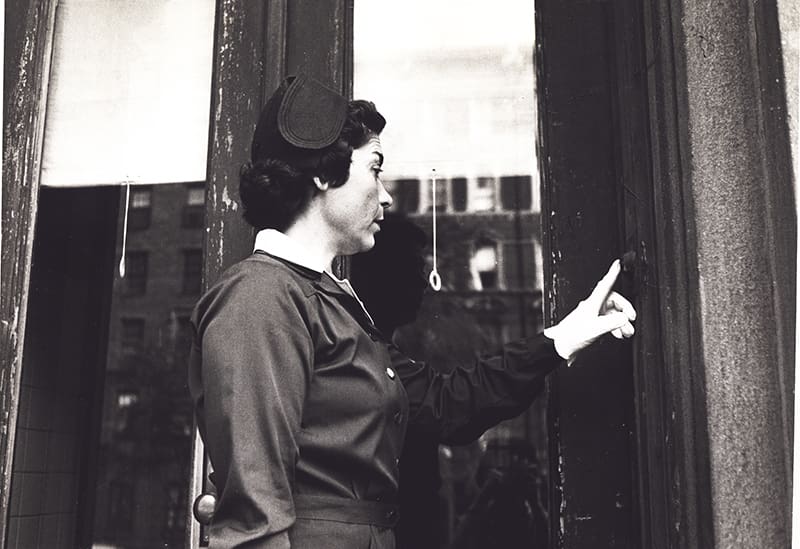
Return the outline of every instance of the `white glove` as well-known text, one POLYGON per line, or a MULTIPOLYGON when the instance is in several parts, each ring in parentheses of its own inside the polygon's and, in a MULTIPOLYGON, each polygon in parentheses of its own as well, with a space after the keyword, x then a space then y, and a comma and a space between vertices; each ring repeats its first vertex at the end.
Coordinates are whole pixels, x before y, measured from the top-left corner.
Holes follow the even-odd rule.
POLYGON ((615 260, 606 274, 597 284, 589 297, 579 303, 577 307, 556 325, 545 329, 544 335, 554 340, 555 350, 561 357, 571 362, 577 352, 588 346, 598 338, 609 332, 618 339, 631 337, 635 332, 632 323, 636 317, 636 312, 629 300, 611 290, 621 269, 619 260, 615 260))

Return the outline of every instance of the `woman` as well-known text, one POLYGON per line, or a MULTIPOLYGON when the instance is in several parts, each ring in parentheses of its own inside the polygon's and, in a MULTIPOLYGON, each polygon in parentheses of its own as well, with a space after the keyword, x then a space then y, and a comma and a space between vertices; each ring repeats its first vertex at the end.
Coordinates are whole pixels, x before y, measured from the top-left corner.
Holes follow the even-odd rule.
POLYGON ((254 134, 251 161, 241 169, 240 192, 245 219, 258 230, 254 254, 228 269, 199 301, 191 318, 196 332, 188 377, 199 429, 211 459, 219 499, 210 531, 211 547, 316 548, 393 548, 399 458, 407 422, 439 439, 470 440, 493 424, 524 411, 543 377, 603 333, 612 331, 619 337, 633 335, 634 310, 625 299, 610 291, 620 267, 616 262, 585 303, 545 334, 505 346, 501 354, 446 376, 403 356, 378 330, 348 283, 329 273, 333 257, 369 250, 391 199, 380 180, 383 153, 379 136, 386 122, 369 101, 349 101, 306 75, 288 78, 274 93, 262 112, 254 134))

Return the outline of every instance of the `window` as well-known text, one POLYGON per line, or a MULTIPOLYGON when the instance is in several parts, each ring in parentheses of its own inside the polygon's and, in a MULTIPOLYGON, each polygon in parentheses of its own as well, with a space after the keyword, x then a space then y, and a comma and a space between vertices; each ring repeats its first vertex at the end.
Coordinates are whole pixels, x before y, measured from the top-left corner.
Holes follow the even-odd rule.
MULTIPOLYGON (((413 322, 397 329, 395 342, 403 352, 445 372, 494 348, 502 341, 516 339, 542 329, 541 275, 528 273, 541 267, 541 260, 528 261, 528 249, 507 248, 507 242, 536 242, 540 237, 537 164, 534 14, 533 0, 486 3, 449 0, 439 2, 372 0, 356 0, 354 12, 354 49, 353 96, 373 100, 389 122, 383 133, 386 181, 393 181, 394 209, 406 214, 427 234, 427 253, 431 254, 435 231, 437 269, 442 279, 442 292, 427 292, 413 322), (527 188, 518 187, 519 180, 500 178, 529 175, 527 188), (431 184, 431 170, 444 177, 431 184), (407 40, 409 26, 414 27, 414 40, 407 40), (441 21, 447 21, 447 32, 442 32, 441 21), (438 213, 433 216, 434 196, 438 213)), ((462 486, 481 486, 487 476, 474 473, 479 460, 482 470, 511 468, 474 447, 448 449, 426 459, 439 463, 442 485, 422 498, 433 501, 444 499, 443 514, 426 513, 434 524, 422 529, 427 535, 417 544, 411 535, 406 538, 411 547, 427 542, 442 547, 455 544, 456 526, 469 529, 473 543, 484 547, 484 539, 497 540, 497 531, 462 512, 480 501, 462 486), (433 539, 430 533, 441 533, 440 540, 433 539)), ((546 486, 550 475, 544 398, 522 416, 488 430, 482 440, 499 447, 514 439, 536 450, 536 488, 519 486, 548 505, 546 486)), ((529 545, 547 547, 546 535, 530 536, 529 545)), ((378 277, 367 277, 371 283, 378 292, 381 288, 378 277)), ((541 517, 536 508, 524 520, 541 517)), ((544 508, 544 514, 557 515, 557 509, 544 508)), ((424 275, 432 270, 430 260, 424 275)))
POLYGON ((122 410, 123 409, 129 408, 134 405, 138 402, 138 394, 136 391, 126 390, 120 390, 117 394, 117 407, 122 410))
POLYGON ((185 228, 202 228, 204 224, 205 207, 205 190, 204 185, 192 185, 187 187, 186 201, 182 213, 182 226, 185 228))
POLYGON ((483 241, 477 244, 470 262, 470 269, 473 275, 473 289, 480 290, 485 290, 498 289, 498 266, 497 247, 495 243, 488 241, 483 241))
POLYGON ((530 210, 532 201, 531 176, 503 176, 500 180, 500 188, 501 206, 503 210, 510 211, 523 211, 530 210))
POLYGON ((505 288, 520 290, 532 290, 538 287, 536 257, 537 250, 534 241, 509 241, 503 243, 502 251, 505 288))
POLYGON ((130 198, 128 216, 128 229, 133 231, 147 229, 150 225, 151 221, 152 201, 152 187, 148 186, 132 186, 130 190, 130 198))
POLYGON ((145 294, 147 286, 148 268, 148 253, 145 251, 128 251, 126 254, 126 259, 125 263, 126 269, 125 277, 123 279, 125 294, 131 296, 137 296, 145 294))
POLYGON ((138 318, 123 318, 121 321, 122 330, 121 328, 120 347, 123 354, 134 354, 142 352, 144 347, 145 324, 144 319, 138 318))
POLYGON ((130 531, 132 527, 133 507, 134 497, 133 488, 129 482, 125 481, 112 481, 109 486, 110 505, 109 509, 110 521, 115 529, 126 532, 130 531))
POLYGON ((485 211, 494 211, 496 203, 496 181, 494 177, 478 177, 469 192, 467 209, 474 212, 485 211))
POLYGON ((453 210, 457 212, 464 212, 467 208, 467 179, 464 177, 456 177, 451 179, 451 194, 453 210))
POLYGON ((189 295, 199 295, 201 290, 202 262, 202 251, 198 249, 183 250, 183 268, 182 293, 189 295))
POLYGON ((393 208, 400 212, 409 213, 415 213, 419 210, 420 192, 420 182, 418 179, 405 178, 396 180, 389 186, 393 187, 389 190, 392 195, 394 203, 393 208))
MULTIPOLYGON (((435 198, 436 210, 439 214, 447 211, 448 196, 447 195, 447 179, 442 177, 437 177, 435 184, 435 198)), ((434 205, 432 180, 426 181, 427 195, 427 211, 432 211, 434 205)))

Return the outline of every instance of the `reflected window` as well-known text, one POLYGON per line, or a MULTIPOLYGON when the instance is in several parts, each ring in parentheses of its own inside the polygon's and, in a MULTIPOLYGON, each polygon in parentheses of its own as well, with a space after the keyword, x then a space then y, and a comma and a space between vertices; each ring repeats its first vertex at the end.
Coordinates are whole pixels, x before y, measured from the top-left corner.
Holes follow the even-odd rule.
POLYGON ((130 532, 133 525, 133 504, 134 500, 133 487, 130 482, 124 481, 112 481, 109 485, 109 496, 110 501, 109 512, 109 521, 113 528, 121 532, 130 532))
POLYGON ((427 180, 426 183, 426 211, 432 211, 435 204, 437 213, 443 213, 447 211, 448 200, 447 187, 447 179, 443 177, 437 177, 434 185, 432 180, 427 180), (435 203, 434 201, 434 188, 435 186, 435 203))
POLYGON ((121 327, 120 348, 123 354, 128 355, 137 354, 142 352, 144 346, 145 328, 145 321, 141 318, 123 318, 121 321, 121 327))
POLYGON ((455 177, 451 179, 451 200, 453 211, 458 212, 463 212, 467 210, 467 198, 468 194, 467 187, 467 177, 455 177))
POLYGON ((483 241, 476 246, 470 262, 470 269, 473 274, 473 289, 481 291, 484 290, 493 290, 498 288, 499 278, 498 271, 497 245, 488 241, 483 241))
POLYGON ((408 213, 415 213, 419 210, 420 194, 420 183, 419 179, 413 178, 401 178, 387 183, 387 189, 393 197, 393 210, 408 213))
POLYGON ((149 227, 151 222, 152 200, 152 188, 149 186, 133 186, 130 191, 130 205, 128 215, 128 229, 133 231, 145 229, 149 227))
POLYGON ((189 295, 199 295, 201 290, 202 262, 202 249, 190 249, 183 251, 183 266, 182 293, 189 295))
POLYGON ((504 243, 502 249, 503 256, 506 260, 503 262, 504 268, 504 280, 506 288, 516 290, 534 290, 539 282, 537 276, 536 267, 538 263, 537 256, 537 248, 535 242, 531 240, 521 241, 517 241, 511 240, 504 243))
POLYGON ((515 211, 530 210, 532 203, 532 197, 531 176, 504 176, 500 178, 500 188, 501 206, 504 211, 515 211))
POLYGON ((185 228, 202 228, 204 224, 204 218, 205 212, 204 208, 205 202, 205 190, 204 185, 194 185, 187 187, 186 200, 182 214, 182 226, 185 228))
POLYGON ((125 277, 123 280, 125 288, 125 294, 129 296, 139 296, 145 294, 147 288, 148 268, 148 252, 144 251, 128 251, 126 254, 126 268, 125 277))
POLYGON ((125 409, 135 405, 138 400, 138 392, 129 390, 120 390, 117 395, 117 405, 119 409, 125 409))
POLYGON ((496 181, 494 177, 477 177, 468 195, 468 210, 473 212, 494 211, 496 203, 496 181))

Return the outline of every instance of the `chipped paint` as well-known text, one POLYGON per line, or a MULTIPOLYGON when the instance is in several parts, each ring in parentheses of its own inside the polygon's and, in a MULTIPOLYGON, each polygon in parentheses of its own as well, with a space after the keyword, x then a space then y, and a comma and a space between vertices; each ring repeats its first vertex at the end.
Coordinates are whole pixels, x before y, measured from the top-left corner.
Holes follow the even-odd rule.
POLYGON ((236 211, 238 208, 238 204, 235 200, 231 199, 228 193, 228 189, 227 186, 223 188, 222 197, 222 201, 226 208, 232 211, 236 211))

